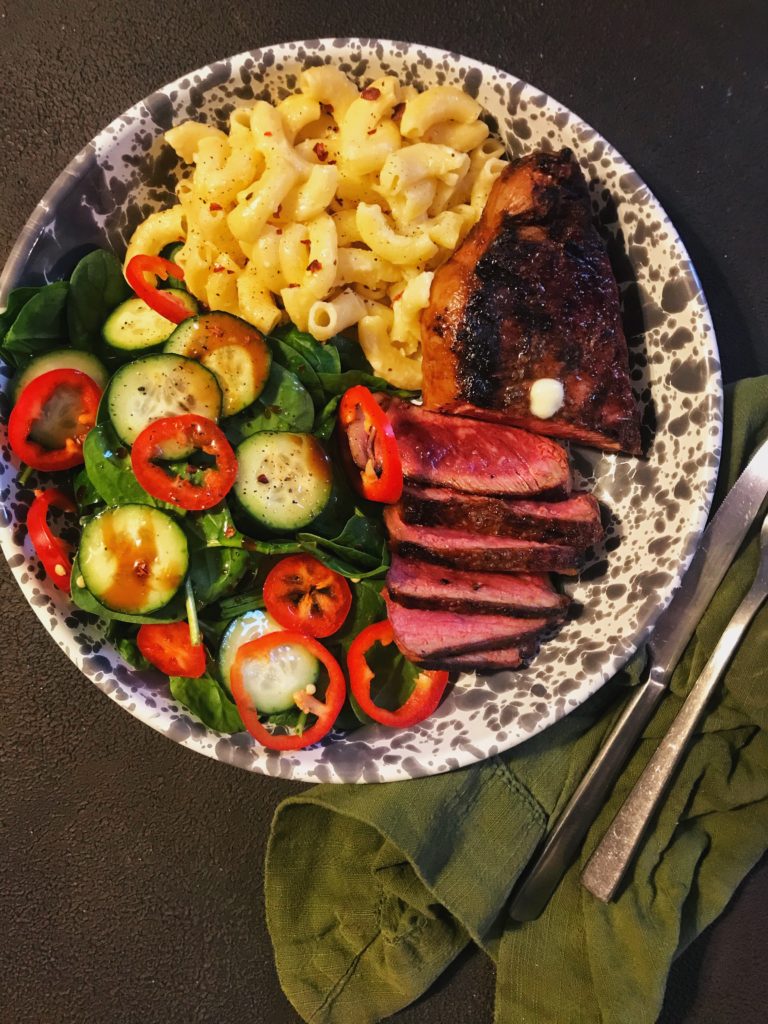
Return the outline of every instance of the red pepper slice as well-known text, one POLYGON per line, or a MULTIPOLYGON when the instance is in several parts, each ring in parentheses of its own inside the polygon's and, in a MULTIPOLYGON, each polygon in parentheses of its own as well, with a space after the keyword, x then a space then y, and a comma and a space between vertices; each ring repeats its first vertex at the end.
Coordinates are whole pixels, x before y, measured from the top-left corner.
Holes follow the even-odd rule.
POLYGON ((397 442, 390 421, 370 390, 364 386, 358 385, 349 389, 342 397, 339 408, 339 422, 343 428, 344 438, 341 442, 342 454, 354 486, 363 497, 373 501, 391 503, 399 500, 403 487, 403 470, 397 442))
POLYGON ((193 414, 185 414, 180 416, 164 417, 150 423, 137 437, 131 451, 132 468, 141 486, 154 497, 192 511, 206 510, 219 503, 234 484, 237 474, 237 461, 234 451, 221 430, 208 418, 193 414), (169 445, 173 448, 194 446, 198 450, 216 458, 216 465, 195 471, 203 476, 199 485, 186 477, 170 473, 155 461, 164 457, 169 445))
POLYGON ((187 620, 165 624, 144 624, 139 629, 136 642, 140 651, 148 661, 166 675, 190 678, 198 678, 204 674, 206 667, 206 655, 202 643, 196 645, 192 644, 187 620))
POLYGON ((164 280, 171 276, 184 280, 184 270, 176 264, 159 256, 153 256, 140 254, 133 257, 129 262, 125 270, 126 280, 135 293, 152 309, 160 315, 177 324, 190 317, 190 310, 177 297, 157 288, 155 282, 158 277, 164 280), (147 280, 146 274, 153 274, 153 282, 147 280))
POLYGON ((351 606, 352 596, 349 585, 345 579, 310 555, 297 554, 283 559, 274 566, 265 579, 263 593, 266 609, 278 623, 286 629, 295 630, 311 636, 320 638, 330 636, 340 628, 345 620, 351 606))
POLYGON ((230 671, 231 690, 246 728, 263 746, 275 750, 292 750, 301 749, 318 742, 330 731, 344 704, 346 688, 343 672, 335 658, 316 640, 296 631, 283 631, 270 633, 242 645, 238 650, 230 671), (289 644, 302 646, 325 666, 329 677, 324 699, 320 700, 307 691, 299 691, 293 696, 299 710, 316 715, 317 721, 300 735, 274 735, 260 722, 258 710, 253 707, 245 690, 244 675, 244 665, 247 660, 266 655, 274 648, 289 644))
POLYGON ((72 568, 68 548, 51 530, 48 521, 48 512, 51 506, 75 514, 77 510, 74 502, 60 490, 53 488, 37 492, 27 514, 27 529, 36 553, 47 574, 58 588, 69 593, 72 568))
POLYGON ((394 727, 407 727, 418 723, 430 716, 438 706, 448 681, 448 671, 421 671, 416 679, 414 690, 402 706, 395 711, 390 711, 376 705, 371 696, 371 683, 374 677, 365 656, 377 641, 385 647, 394 641, 392 625, 386 620, 367 627, 355 639, 351 645, 347 657, 351 691, 363 712, 379 723, 394 727))
POLYGON ((83 462, 82 448, 85 437, 95 423, 101 390, 88 374, 72 369, 54 369, 32 380, 22 391, 10 414, 8 425, 8 437, 11 447, 20 460, 35 469, 50 472, 73 468, 83 462), (63 447, 52 447, 39 443, 34 436, 36 432, 65 438, 63 447))

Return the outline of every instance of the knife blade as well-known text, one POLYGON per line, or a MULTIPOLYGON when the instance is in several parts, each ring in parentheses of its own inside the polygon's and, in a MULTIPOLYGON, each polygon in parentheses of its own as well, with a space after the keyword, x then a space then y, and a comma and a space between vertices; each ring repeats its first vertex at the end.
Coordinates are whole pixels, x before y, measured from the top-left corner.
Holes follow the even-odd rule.
POLYGON ((759 513, 768 492, 768 438, 760 447, 723 501, 704 533, 679 586, 666 608, 660 615, 648 644, 650 669, 647 680, 639 686, 536 855, 513 892, 508 913, 513 920, 528 921, 538 917, 578 852, 589 829, 603 805, 610 790, 667 689, 672 674, 696 627, 735 556, 749 528, 759 513))

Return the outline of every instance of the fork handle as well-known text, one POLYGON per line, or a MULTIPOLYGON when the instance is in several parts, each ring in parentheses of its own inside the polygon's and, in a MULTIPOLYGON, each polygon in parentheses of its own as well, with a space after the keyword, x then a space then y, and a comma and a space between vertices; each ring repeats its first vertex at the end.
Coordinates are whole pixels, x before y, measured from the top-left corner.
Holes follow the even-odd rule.
POLYGON ((617 814, 607 832, 589 860, 581 876, 582 884, 594 895, 606 903, 613 897, 640 843, 643 834, 683 754, 684 750, 741 638, 766 597, 768 587, 766 579, 758 578, 740 604, 666 734, 617 814))

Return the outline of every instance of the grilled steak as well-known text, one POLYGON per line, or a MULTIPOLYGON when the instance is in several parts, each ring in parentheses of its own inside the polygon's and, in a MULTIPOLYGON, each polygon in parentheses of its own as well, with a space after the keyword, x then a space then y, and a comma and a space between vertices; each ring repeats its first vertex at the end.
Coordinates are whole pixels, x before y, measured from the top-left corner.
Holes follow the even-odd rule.
POLYGON ((485 536, 466 530, 437 527, 420 527, 404 523, 399 506, 391 506, 384 511, 385 522, 389 532, 390 547, 401 555, 462 569, 495 572, 557 572, 573 575, 583 565, 583 551, 572 546, 538 542, 505 537, 485 536))
POLYGON ((534 640, 499 649, 425 660, 418 663, 429 669, 443 669, 456 672, 463 671, 494 672, 506 669, 514 669, 520 667, 522 663, 536 653, 537 644, 534 640))
POLYGON ((563 544, 585 549, 600 540, 603 534, 598 503, 590 494, 579 493, 559 502, 545 502, 507 499, 463 494, 447 488, 422 488, 410 486, 405 488, 401 500, 402 518, 407 524, 430 526, 444 526, 487 534, 563 544))
POLYGON ((419 560, 406 559, 395 553, 386 579, 387 589, 394 600, 407 607, 432 609, 439 608, 457 612, 494 613, 526 617, 560 617, 570 604, 568 597, 557 592, 546 574, 512 574, 478 573, 443 567, 419 560))
POLYGON ((414 661, 434 660, 482 650, 495 650, 513 645, 516 641, 533 639, 552 623, 546 618, 518 618, 502 615, 469 615, 442 610, 428 610, 408 608, 394 601, 385 591, 388 617, 393 629, 395 642, 404 655, 414 661))
POLYGON ((618 291, 604 246, 591 221, 589 194, 581 169, 569 149, 553 154, 538 152, 508 165, 495 183, 480 221, 452 257, 434 274, 429 305, 422 315, 423 399, 428 408, 497 421, 604 449, 640 453, 639 419, 629 380, 627 346, 621 322, 618 291), (564 388, 564 404, 550 419, 531 414, 530 389, 541 378, 557 379, 564 388))
POLYGON ((505 427, 455 416, 445 416, 396 399, 386 400, 382 395, 380 399, 385 407, 397 440, 406 479, 427 485, 450 487, 462 492, 495 495, 559 498, 570 493, 571 477, 567 455, 562 447, 555 442, 512 427, 505 427))

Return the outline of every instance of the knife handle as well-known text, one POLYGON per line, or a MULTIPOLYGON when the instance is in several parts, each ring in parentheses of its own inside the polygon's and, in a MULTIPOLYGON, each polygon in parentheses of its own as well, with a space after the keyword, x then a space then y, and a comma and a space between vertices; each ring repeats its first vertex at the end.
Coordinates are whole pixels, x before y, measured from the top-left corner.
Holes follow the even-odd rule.
MULTIPOLYGON (((672 724, 617 814, 607 832, 589 860, 581 877, 582 884, 595 896, 606 903, 613 897, 639 845, 647 825, 654 813, 714 690, 749 624, 765 599, 768 588, 768 571, 759 575, 727 626, 712 655, 693 686, 672 724)), ((768 557, 765 561, 768 570, 768 557)))
POLYGON ((653 668, 648 679, 633 696, 549 834, 540 852, 529 868, 513 896, 509 908, 510 918, 519 921, 534 920, 539 916, 568 868, 575 858, 591 825, 604 804, 607 795, 620 773, 666 690, 666 674, 653 668))

